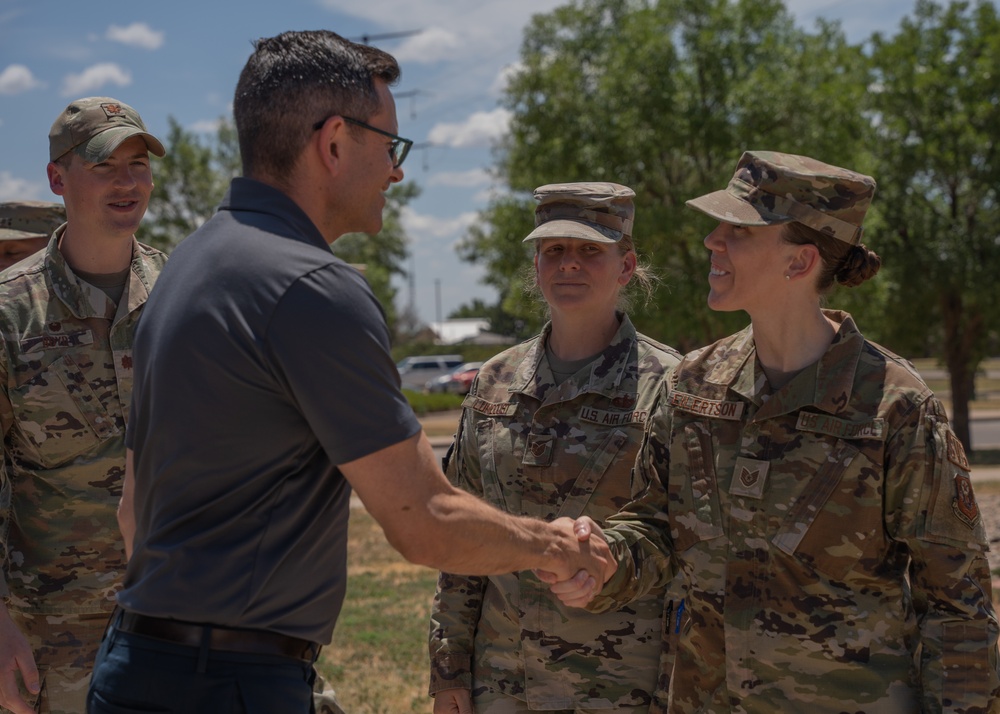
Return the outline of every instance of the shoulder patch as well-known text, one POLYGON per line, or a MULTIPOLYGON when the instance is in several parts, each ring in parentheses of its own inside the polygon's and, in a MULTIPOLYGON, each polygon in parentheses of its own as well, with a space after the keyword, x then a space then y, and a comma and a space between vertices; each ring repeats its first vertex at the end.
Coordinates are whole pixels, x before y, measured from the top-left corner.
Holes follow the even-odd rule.
POLYGON ((962 469, 970 472, 971 468, 963 447, 960 441, 952 431, 948 430, 946 434, 946 456, 949 461, 962 469))
POLYGON ((668 400, 670 406, 678 410, 699 415, 728 420, 739 420, 742 416, 745 406, 744 402, 738 401, 710 400, 694 395, 677 391, 671 391, 668 400))
POLYGON ((825 414, 806 412, 800 412, 796 424, 797 430, 824 434, 845 439, 870 439, 883 440, 885 425, 883 418, 877 418, 861 422, 855 422, 830 416, 825 414))
POLYGON ((974 495, 971 480, 968 474, 963 472, 957 472, 954 479, 955 487, 955 497, 953 501, 953 509, 957 517, 970 528, 974 528, 980 520, 980 511, 974 495))

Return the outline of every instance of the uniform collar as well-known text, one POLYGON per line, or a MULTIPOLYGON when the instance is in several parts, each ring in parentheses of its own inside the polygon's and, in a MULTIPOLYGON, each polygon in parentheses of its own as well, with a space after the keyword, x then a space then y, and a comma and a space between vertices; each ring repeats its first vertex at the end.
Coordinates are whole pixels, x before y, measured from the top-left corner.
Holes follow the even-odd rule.
POLYGON ((795 411, 808 406, 832 414, 844 411, 848 405, 865 340, 850 315, 843 311, 824 310, 823 314, 838 327, 830 346, 817 362, 796 375, 787 385, 770 396, 765 404, 761 398, 763 386, 763 374, 757 367, 756 351, 751 326, 734 336, 729 345, 712 357, 713 365, 706 371, 705 382, 727 388, 760 407, 755 418, 770 418, 795 411))
POLYGON ((545 346, 551 333, 551 322, 547 323, 513 374, 508 389, 509 393, 522 393, 540 400, 568 401, 583 393, 597 393, 612 397, 620 392, 626 379, 637 380, 636 369, 629 366, 636 364, 636 331, 627 315, 619 313, 620 325, 610 343, 594 361, 588 371, 582 371, 556 387, 554 377, 545 355, 545 346))
POLYGON ((268 227, 274 232, 284 237, 311 244, 328 251, 330 246, 314 223, 300 206, 290 197, 278 189, 260 181, 245 177, 235 177, 232 181, 219 207, 219 211, 244 212, 255 213, 275 219, 281 223, 268 227))
POLYGON ((132 238, 132 256, 126 289, 123 295, 124 305, 116 306, 104 292, 79 278, 66 262, 58 247, 59 242, 68 224, 64 224, 55 231, 46 248, 44 260, 46 269, 51 279, 53 293, 69 310, 78 319, 99 318, 114 320, 116 316, 126 314, 144 303, 148 297, 150 286, 150 281, 142 259, 142 252, 136 240, 132 238))

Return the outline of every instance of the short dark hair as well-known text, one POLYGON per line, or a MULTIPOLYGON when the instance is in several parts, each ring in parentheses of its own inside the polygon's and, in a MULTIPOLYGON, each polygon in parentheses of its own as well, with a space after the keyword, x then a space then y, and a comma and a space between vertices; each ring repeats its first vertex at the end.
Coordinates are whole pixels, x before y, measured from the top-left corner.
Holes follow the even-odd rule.
POLYGON ((329 30, 286 32, 271 38, 263 38, 254 43, 254 50, 241 73, 234 96, 234 116, 242 159, 244 176, 266 176, 279 181, 287 179, 311 136, 315 123, 333 115, 342 115, 365 121, 381 109, 375 81, 379 79, 392 86, 400 77, 399 65, 392 56, 376 48, 352 42, 329 30))

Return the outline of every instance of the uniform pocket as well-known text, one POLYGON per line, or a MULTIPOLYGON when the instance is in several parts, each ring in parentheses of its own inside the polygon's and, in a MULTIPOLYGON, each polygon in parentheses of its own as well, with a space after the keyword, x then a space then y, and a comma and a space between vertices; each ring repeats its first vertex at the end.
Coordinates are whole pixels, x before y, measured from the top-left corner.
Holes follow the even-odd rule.
POLYGON ((671 464, 668 479, 668 513, 671 529, 671 537, 678 552, 683 552, 699 542, 723 536, 718 489, 712 453, 712 441, 708 425, 700 422, 688 422, 677 426, 678 431, 671 440, 671 464), (681 445, 680 449, 674 449, 673 445, 681 445))
MULTIPOLYGON (((616 456, 629 446, 629 435, 621 429, 613 429, 605 437, 602 443, 594 452, 577 478, 558 512, 557 517, 563 516, 575 519, 583 514, 595 491, 605 474, 616 461, 616 456)), ((608 507, 613 504, 599 504, 603 507, 595 509, 588 514, 599 521, 617 512, 608 507)), ((631 468, 630 464, 625 467, 631 468)))
POLYGON ((50 363, 38 370, 18 374, 19 380, 10 395, 19 432, 23 437, 23 448, 27 458, 47 468, 55 467, 94 447, 104 440, 120 435, 120 431, 71 354, 56 354, 50 363))
POLYGON ((875 465, 852 443, 839 439, 792 506, 772 542, 779 550, 794 557, 808 567, 834 580, 841 579, 867 555, 878 549, 884 540, 882 521, 883 506, 881 469, 875 465))
POLYGON ((505 495, 505 491, 509 491, 511 487, 510 481, 515 476, 513 463, 504 463, 502 459, 498 459, 496 437, 495 432, 499 426, 491 419, 483 419, 475 424, 484 499, 492 505, 501 510, 509 512, 505 495), (498 471, 502 468, 506 471, 503 475, 498 471), (505 479, 506 483, 501 483, 501 479, 505 479))
POLYGON ((996 670, 997 662, 997 650, 990 647, 990 636, 987 630, 987 624, 977 623, 950 622, 943 625, 941 667, 943 674, 943 682, 942 701, 963 702, 985 702, 989 700, 993 678, 984 675, 983 669, 984 660, 988 660, 991 669, 996 670), (989 651, 987 657, 982 656, 984 651, 989 651))

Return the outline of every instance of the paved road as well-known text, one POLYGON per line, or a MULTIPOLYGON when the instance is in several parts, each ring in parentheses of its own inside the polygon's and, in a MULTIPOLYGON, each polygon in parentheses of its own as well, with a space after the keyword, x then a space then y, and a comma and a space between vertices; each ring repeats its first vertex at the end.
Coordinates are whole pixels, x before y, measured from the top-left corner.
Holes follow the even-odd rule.
POLYGON ((974 449, 1000 449, 1000 413, 995 416, 981 417, 973 417, 971 427, 971 438, 974 449))

